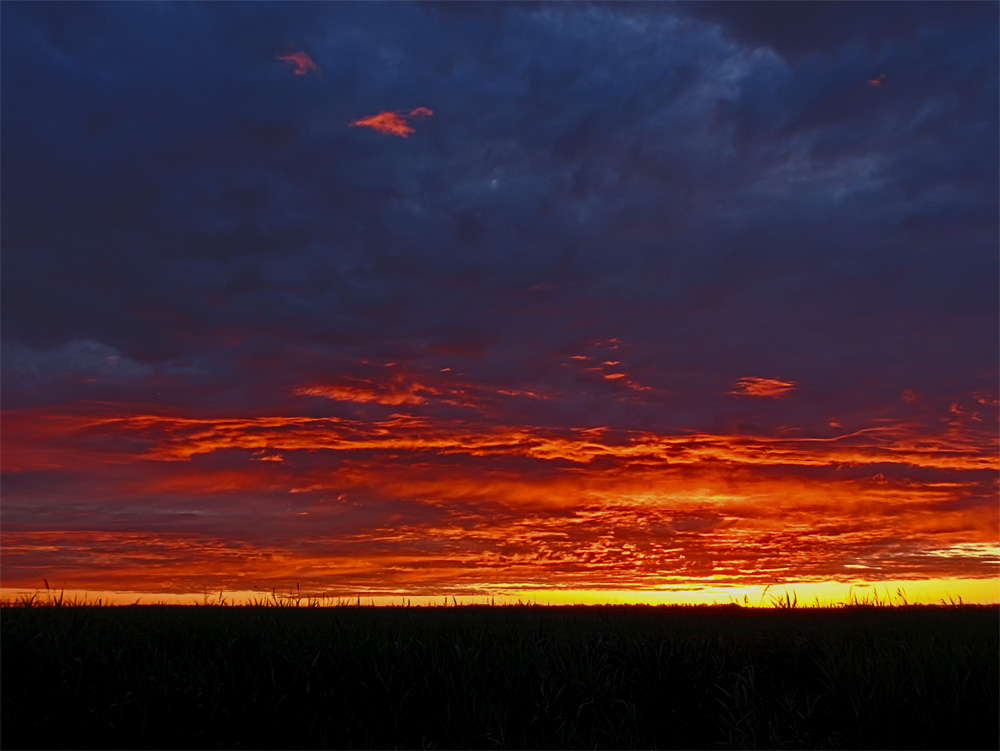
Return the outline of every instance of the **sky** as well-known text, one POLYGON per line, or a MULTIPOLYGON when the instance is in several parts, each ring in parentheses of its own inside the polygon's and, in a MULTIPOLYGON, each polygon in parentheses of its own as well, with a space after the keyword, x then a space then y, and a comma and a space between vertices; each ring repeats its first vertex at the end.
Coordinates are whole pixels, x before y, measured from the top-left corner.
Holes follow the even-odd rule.
POLYGON ((333 597, 692 602, 781 591, 829 596, 871 591, 922 600, 1000 601, 998 135, 999 5, 993 2, 795 3, 6 3, 0 7, 0 410, 0 583, 5 593, 43 588, 149 596, 307 592, 333 597))

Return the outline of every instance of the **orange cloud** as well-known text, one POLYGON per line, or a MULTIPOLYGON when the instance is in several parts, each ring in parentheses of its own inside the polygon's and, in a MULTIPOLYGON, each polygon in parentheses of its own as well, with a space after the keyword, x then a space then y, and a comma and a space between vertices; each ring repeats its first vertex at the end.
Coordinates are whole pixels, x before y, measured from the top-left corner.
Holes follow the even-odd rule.
POLYGON ((418 107, 408 113, 400 111, 387 111, 351 122, 350 126, 356 126, 369 127, 378 132, 395 135, 405 138, 416 130, 410 126, 407 118, 424 119, 434 114, 431 109, 424 107, 418 107))
POLYGON ((746 377, 738 380, 735 389, 728 393, 742 395, 779 398, 796 387, 794 382, 775 379, 755 377, 746 377))
POLYGON ((305 75, 307 72, 312 71, 318 74, 320 69, 309 56, 308 54, 300 50, 284 55, 279 55, 276 59, 290 63, 294 66, 294 75, 305 75))

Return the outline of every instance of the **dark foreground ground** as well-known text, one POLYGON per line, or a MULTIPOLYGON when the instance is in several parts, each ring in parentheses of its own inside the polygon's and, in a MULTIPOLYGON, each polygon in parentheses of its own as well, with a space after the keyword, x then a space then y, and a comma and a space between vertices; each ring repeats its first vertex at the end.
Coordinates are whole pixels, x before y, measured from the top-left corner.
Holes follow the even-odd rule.
POLYGON ((0 613, 0 745, 4 748, 350 748, 596 748, 998 748, 1000 744, 1000 611, 994 607, 912 607, 761 611, 735 608, 629 608, 459 607, 455 608, 101 607, 4 608, 0 613))

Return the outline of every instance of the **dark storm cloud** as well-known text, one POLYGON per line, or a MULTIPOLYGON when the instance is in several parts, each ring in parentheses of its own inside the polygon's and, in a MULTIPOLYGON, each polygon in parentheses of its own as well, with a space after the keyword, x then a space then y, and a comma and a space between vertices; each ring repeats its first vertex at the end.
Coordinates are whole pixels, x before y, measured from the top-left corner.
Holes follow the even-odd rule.
POLYGON ((917 344, 897 331, 914 318, 963 320, 979 335, 997 297, 989 279, 995 221, 995 147, 995 43, 971 10, 867 8, 702 5, 514 6, 479 12, 464 6, 319 6, 291 14, 277 6, 34 6, 9 5, 5 52, 5 339, 42 352, 72 341, 94 341, 140 363, 196 362, 204 373, 282 356, 290 342, 384 353, 385 360, 463 357, 483 379, 516 379, 558 350, 580 348, 587 339, 626 335, 642 352, 636 363, 658 387, 668 385, 669 370, 719 378, 717 394, 754 373, 815 383, 829 368, 811 365, 832 356, 853 375, 884 358, 919 376, 917 344), (371 110, 426 107, 438 112, 413 139, 390 145, 344 127, 371 110), (325 75, 293 77, 278 59, 292 45, 310 55, 325 75), (890 57, 898 63, 879 92, 864 84, 890 57), (826 28, 816 54, 797 63, 793 52, 826 28), (849 332, 862 320, 876 322, 877 336, 857 338, 849 332))
POLYGON ((980 25, 996 25, 998 19, 996 6, 975 2, 932 2, 908 3, 904 9, 880 2, 857 2, 848 4, 826 0, 804 3, 785 1, 761 3, 723 1, 708 3, 677 3, 675 8, 703 20, 720 24, 727 33, 747 44, 769 46, 785 57, 794 61, 810 55, 834 55, 847 46, 862 48, 863 52, 880 51, 911 42, 919 32, 947 23, 952 31, 961 30, 973 35, 980 25))

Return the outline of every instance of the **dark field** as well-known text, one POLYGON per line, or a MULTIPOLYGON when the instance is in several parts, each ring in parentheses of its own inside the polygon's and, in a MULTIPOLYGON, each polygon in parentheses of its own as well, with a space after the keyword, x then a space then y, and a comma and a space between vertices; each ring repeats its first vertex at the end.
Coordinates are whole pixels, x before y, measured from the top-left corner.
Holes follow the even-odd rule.
POLYGON ((367 607, 4 607, 0 613, 0 682, 3 748, 314 748, 494 748, 997 748, 1000 743, 1000 611, 995 607, 909 607, 761 610, 735 608, 546 607, 368 608, 367 607))

